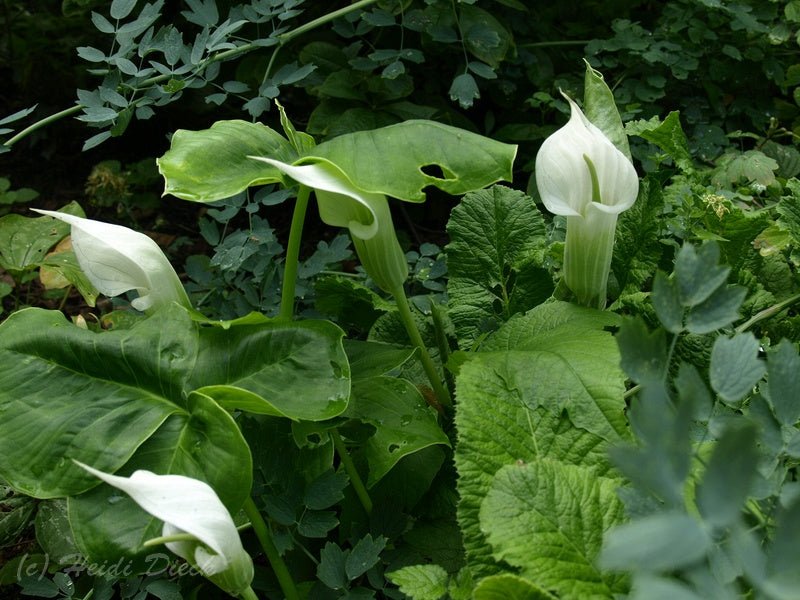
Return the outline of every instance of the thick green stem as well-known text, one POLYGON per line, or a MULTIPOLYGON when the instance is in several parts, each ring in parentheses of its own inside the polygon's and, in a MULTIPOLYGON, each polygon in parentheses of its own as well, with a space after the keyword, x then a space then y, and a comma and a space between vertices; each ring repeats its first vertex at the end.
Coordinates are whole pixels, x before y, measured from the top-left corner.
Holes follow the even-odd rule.
POLYGON ((268 528, 252 498, 248 498, 245 502, 244 507, 245 512, 250 520, 257 537, 277 578, 286 600, 301 600, 293 580, 273 541, 268 528))
POLYGON ((565 249, 563 278, 569 288, 575 295, 578 302, 582 305, 601 309, 605 308, 607 281, 612 257, 617 215, 604 212, 590 205, 585 216, 567 216, 567 229, 565 249))
POLYGON ((299 259, 299 254, 305 217, 309 200, 310 188, 300 185, 294 209, 285 259, 279 316, 284 319, 291 320, 294 314, 295 290, 299 259))
POLYGON ((239 594, 239 597, 243 600, 259 600, 258 597, 252 589, 253 588, 249 587, 239 594))
POLYGON ((347 450, 341 437, 336 429, 331 429, 330 434, 336 451, 349 478, 355 492, 367 514, 371 514, 373 506, 371 499, 365 486, 347 450))
POLYGON ((389 291, 395 300, 401 320, 412 342, 419 349, 419 357, 423 367, 440 404, 444 407, 450 407, 452 403, 449 392, 444 386, 440 375, 424 343, 411 311, 409 304, 402 286, 389 291))

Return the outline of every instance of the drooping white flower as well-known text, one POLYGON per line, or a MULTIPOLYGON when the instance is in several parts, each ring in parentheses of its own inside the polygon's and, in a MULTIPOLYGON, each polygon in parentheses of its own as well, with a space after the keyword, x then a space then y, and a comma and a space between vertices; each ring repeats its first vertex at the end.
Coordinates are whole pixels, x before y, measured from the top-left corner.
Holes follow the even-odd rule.
POLYGON ((203 481, 180 475, 158 475, 145 470, 137 470, 128 478, 105 473, 75 460, 79 466, 108 484, 124 492, 145 511, 163 522, 162 536, 169 537, 184 533, 188 534, 196 540, 169 541, 165 544, 170 551, 183 558, 210 580, 228 593, 237 595, 250 586, 254 571, 251 557, 243 548, 239 534, 230 514, 212 488, 203 481))
POLYGON ((367 192, 356 187, 342 170, 332 163, 323 160, 310 164, 291 165, 270 158, 253 156, 251 158, 270 164, 302 185, 314 189, 321 219, 328 225, 349 228, 359 258, 364 268, 377 285, 386 291, 392 293, 402 286, 408 275, 407 261, 396 237, 387 198, 382 194, 367 192))
POLYGON ((80 267, 97 290, 108 296, 116 296, 131 290, 136 290, 140 296, 130 303, 138 310, 147 311, 174 301, 190 308, 190 302, 181 282, 169 261, 154 240, 143 234, 125 227, 53 211, 33 209, 37 212, 64 221, 71 226, 72 245, 80 267))
POLYGON ((567 217, 567 232, 563 276, 565 282, 581 304, 601 308, 605 306, 607 281, 611 263, 617 216, 632 206, 638 194, 639 181, 635 170, 629 159, 613 145, 603 132, 588 120, 575 102, 568 98, 571 109, 571 116, 567 124, 545 140, 537 154, 535 166, 538 191, 546 208, 555 214, 567 217))

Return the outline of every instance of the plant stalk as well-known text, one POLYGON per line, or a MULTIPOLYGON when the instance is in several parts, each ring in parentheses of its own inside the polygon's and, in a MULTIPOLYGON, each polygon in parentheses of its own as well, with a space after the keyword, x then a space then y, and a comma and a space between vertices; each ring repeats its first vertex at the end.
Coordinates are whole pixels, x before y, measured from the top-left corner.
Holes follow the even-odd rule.
POLYGON ((800 294, 797 294, 783 301, 761 311, 742 324, 736 327, 735 330, 738 334, 744 332, 757 323, 761 321, 772 317, 796 302, 800 301, 800 294))
MULTIPOLYGON (((375 3, 378 0, 360 0, 360 1, 322 16, 283 34, 278 37, 279 44, 283 45, 296 37, 349 13, 375 3)), ((68 116, 78 113, 86 107, 80 103, 48 116, 34 123, 7 140, 3 145, 9 147, 44 126, 68 116)), ((254 43, 248 43, 216 54, 207 58, 197 71, 201 71, 212 63, 226 60, 230 58, 256 50, 262 47, 254 43)), ((170 74, 161 74, 142 81, 136 89, 144 89, 168 80, 173 76, 170 74)))
POLYGON ((258 600, 258 597, 252 589, 249 585, 239 596, 242 600, 258 600))
POLYGON ((281 301, 279 315, 282 319, 289 320, 293 319, 294 311, 296 281, 298 268, 300 247, 304 223, 309 200, 310 188, 306 186, 300 185, 294 209, 287 246, 281 294, 281 301))
MULTIPOLYGON (((286 600, 300 600, 300 596, 286 565, 275 546, 268 528, 252 498, 249 497, 245 502, 244 507, 245 512, 250 520, 257 537, 277 578, 286 600)), ((250 598, 255 598, 255 594, 250 598)))
POLYGON ((367 514, 371 514, 373 506, 371 499, 365 486, 349 454, 337 429, 331 429, 330 434, 336 451, 349 478, 354 490, 367 514))
POLYGON ((424 343, 411 311, 409 304, 401 285, 399 287, 390 291, 395 300, 401 320, 412 342, 419 350, 419 357, 423 367, 440 404, 445 407, 452 407, 452 402, 448 390, 444 387, 439 373, 424 343))

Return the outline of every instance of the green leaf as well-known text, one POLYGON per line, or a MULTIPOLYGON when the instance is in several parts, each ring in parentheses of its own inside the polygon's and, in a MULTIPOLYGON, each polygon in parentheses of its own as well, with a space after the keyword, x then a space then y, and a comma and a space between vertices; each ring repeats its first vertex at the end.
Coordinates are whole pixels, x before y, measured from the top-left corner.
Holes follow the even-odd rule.
POLYGON ((653 306, 659 319, 666 330, 676 334, 683 331, 683 319, 684 311, 680 298, 676 281, 667 277, 664 273, 658 272, 655 277, 653 284, 652 298, 653 306))
POLYGON ((475 79, 470 73, 463 73, 454 77, 449 89, 448 94, 451 100, 457 102, 461 108, 466 109, 472 107, 475 100, 480 98, 480 92, 475 79))
POLYGON ((632 207, 620 215, 617 224, 615 242, 611 268, 619 286, 620 294, 626 291, 634 292, 644 289, 646 283, 654 273, 663 253, 663 245, 659 242, 662 213, 664 209, 664 198, 662 190, 662 182, 655 176, 648 176, 641 181, 638 198, 632 207))
POLYGON ((386 578, 399 587, 401 591, 413 600, 440 600, 447 592, 448 573, 439 565, 412 565, 387 573, 386 578))
POLYGON ((226 329, 218 327, 204 327, 200 329, 197 362, 187 386, 211 397, 228 410, 240 409, 248 412, 315 421, 325 420, 341 414, 346 408, 350 390, 349 367, 342 345, 343 332, 331 322, 310 320, 290 322, 264 319, 261 323, 238 323, 226 329))
POLYGON ((659 329, 649 332, 645 323, 640 317, 624 319, 616 336, 616 340, 619 346, 621 357, 621 365, 627 375, 637 383, 644 384, 658 382, 664 379, 667 366, 667 348, 665 336, 663 330, 659 329))
POLYGON ((118 20, 126 18, 131 13, 137 2, 137 0, 112 0, 110 8, 110 14, 112 18, 118 20))
POLYGON ((345 564, 345 571, 348 578, 351 581, 364 574, 378 562, 380 554, 386 546, 387 539, 381 535, 374 539, 368 534, 357 542, 346 559, 345 564))
POLYGON ((705 521, 714 527, 727 527, 739 516, 749 495, 751 484, 756 473, 759 458, 756 446, 756 428, 749 424, 745 426, 729 426, 718 440, 701 481, 696 490, 696 497, 698 508, 705 521))
POLYGON ((209 129, 198 131, 179 130, 173 135, 170 150, 157 160, 159 171, 166 181, 165 192, 186 200, 202 202, 211 202, 233 196, 250 186, 285 181, 284 176, 275 168, 262 162, 248 158, 248 156, 267 156, 289 163, 297 159, 297 154, 291 144, 278 133, 262 124, 235 120, 217 122, 209 129))
POLYGON ((416 351, 412 348, 377 342, 345 339, 344 346, 350 364, 352 380, 371 378, 386 374, 401 367, 413 357, 416 351))
POLYGON ((74 542, 72 529, 68 519, 68 506, 65 500, 59 499, 40 503, 36 517, 36 538, 39 545, 47 554, 55 564, 67 564, 74 561, 79 552, 74 542))
POLYGON ((720 287, 702 303, 690 308, 685 320, 685 326, 688 331, 695 334, 705 334, 727 326, 739 318, 739 310, 748 290, 740 286, 731 285, 720 287))
POLYGON ((191 367, 196 349, 190 322, 184 311, 175 306, 140 322, 129 330, 94 333, 74 326, 59 312, 28 308, 11 315, 0 327, 0 359, 7 367, 0 372, 0 454, 5 458, 0 465, 0 475, 17 489, 34 497, 47 498, 77 494, 97 485, 98 480, 73 464, 70 459, 75 459, 107 472, 116 472, 150 436, 172 415, 188 416, 181 392, 183 379, 191 367))
MULTIPOLYGON (((252 482, 252 460, 248 446, 231 416, 206 396, 194 393, 189 396, 186 411, 171 416, 160 429, 138 448, 133 456, 117 474, 126 476, 138 469, 146 469, 159 474, 177 473, 205 481, 213 488, 228 510, 235 514, 249 495, 252 482)), ((144 548, 143 543, 147 540, 161 535, 162 523, 143 511, 125 494, 105 483, 85 493, 68 499, 69 518, 77 546, 90 562, 115 561, 129 558, 131 567, 140 573, 155 568, 153 560, 163 560, 164 548, 144 548)))
MULTIPOLYGON (((27 270, 39 265, 44 259, 46 253, 57 243, 69 234, 70 228, 68 224, 46 217, 29 218, 16 214, 10 214, 0 218, 0 267, 6 270, 18 272, 27 270)), ((78 205, 73 203, 60 210, 83 217, 83 212, 78 205)))
POLYGON ((541 589, 526 579, 513 574, 503 574, 483 578, 474 589, 473 600, 554 600, 556 597, 541 589))
POLYGON ((344 488, 348 485, 348 477, 343 473, 334 471, 330 468, 310 483, 306 488, 303 501, 306 506, 313 510, 321 510, 331 507, 344 497, 343 492, 344 488))
POLYGON ((516 312, 523 312, 544 301, 553 291, 552 281, 546 271, 526 262, 545 247, 546 231, 543 217, 529 196, 502 186, 494 186, 490 189, 468 193, 452 211, 447 229, 451 241, 446 248, 449 274, 448 286, 449 314, 461 341, 468 344, 482 332, 495 328, 512 315, 512 301, 518 283, 525 283, 525 275, 532 280, 525 294, 513 307, 516 312))
POLYGON ((619 317, 610 313, 589 309, 563 302, 553 302, 539 306, 525 314, 515 318, 484 342, 477 356, 488 364, 497 364, 522 386, 535 388, 528 402, 528 409, 543 406, 557 414, 564 411, 575 426, 591 432, 609 441, 615 441, 628 437, 627 421, 621 413, 623 406, 624 376, 619 366, 620 358, 615 340, 605 328, 619 325, 619 317), (529 379, 536 377, 536 384, 529 379))
POLYGON ((511 180, 513 162, 517 148, 458 128, 431 121, 410 120, 383 128, 342 135, 320 144, 299 162, 304 163, 314 162, 318 159, 328 160, 340 168, 358 188, 367 192, 378 193, 406 201, 423 202, 426 197, 424 189, 430 185, 454 196, 485 187, 500 180, 511 180), (425 171, 440 169, 442 176, 425 171))
POLYGON ((367 486, 371 487, 387 474, 401 458, 430 446, 440 444, 449 445, 449 440, 439 426, 435 411, 429 407, 416 387, 409 381, 394 377, 377 376, 354 381, 350 403, 344 416, 374 425, 377 431, 363 445, 369 468, 367 486))
POLYGON ((348 585, 348 581, 345 569, 345 565, 347 554, 337 544, 328 541, 320 553, 320 561, 317 567, 316 573, 318 578, 328 587, 332 589, 341 589, 348 585))
POLYGON ((768 356, 768 386, 767 395, 776 417, 784 426, 794 426, 800 418, 800 357, 794 345, 784 338, 768 356))
POLYGON ((499 20, 486 10, 466 3, 459 3, 459 25, 463 33, 464 44, 469 52, 476 57, 494 68, 498 67, 500 62, 503 61, 512 43, 512 36, 499 20))
POLYGON ((599 563, 602 569, 626 571, 647 571, 651 572, 668 571, 690 566, 703 558, 712 546, 712 540, 697 520, 684 513, 676 512, 663 512, 635 520, 615 528, 606 535, 599 563))
MULTIPOLYGON (((62 278, 66 283, 63 287, 67 284, 75 287, 89 306, 95 306, 95 301, 99 293, 86 276, 78 263, 74 252, 70 251, 54 252, 46 256, 41 264, 40 273, 40 279, 44 282, 49 270, 52 278, 53 273, 62 278)), ((49 287, 46 283, 44 287, 49 287)))
POLYGON ((591 67, 586 60, 586 67, 584 81, 584 114, 590 122, 600 129, 619 151, 632 161, 628 140, 611 90, 605 82, 601 73, 591 67))
POLYGON ((508 465, 498 472, 480 509, 480 523, 493 550, 494 558, 519 569, 522 576, 560 597, 609 597, 627 590, 626 578, 618 574, 602 573, 595 564, 602 545, 603 533, 624 519, 624 507, 616 495, 617 481, 597 476, 593 469, 544 459, 531 464, 508 465))
POLYGON ((601 329, 617 320, 611 313, 582 308, 565 303, 552 303, 538 307, 523 317, 514 319, 487 341, 487 352, 477 353, 461 367, 456 381, 458 446, 455 453, 460 499, 458 514, 470 567, 474 575, 487 575, 498 571, 479 525, 478 511, 496 472, 505 465, 548 458, 574 464, 596 467, 599 476, 611 468, 607 458, 608 442, 594 431, 602 430, 615 439, 627 434, 622 398, 624 377, 619 369, 619 359, 612 337, 601 329), (585 426, 577 427, 570 414, 576 404, 583 410, 597 409, 600 414, 586 415, 585 426))
POLYGON ((337 415, 346 408, 349 391, 349 369, 341 342, 342 332, 331 323, 310 321, 291 323, 268 321, 228 324, 228 329, 194 324, 184 309, 172 304, 128 329, 96 333, 71 325, 60 312, 29 309, 17 312, 0 326, 0 358, 7 367, 0 374, 0 451, 4 457, 0 472, 16 489, 37 497, 46 498, 77 494, 99 483, 70 462, 73 458, 107 472, 116 472, 143 443, 170 420, 189 419, 190 426, 205 426, 189 413, 186 397, 203 387, 227 404, 298 419, 321 420, 337 415))
POLYGON ((343 327, 353 327, 364 332, 368 331, 380 316, 397 309, 394 305, 363 284, 347 277, 327 276, 321 276, 314 281, 315 297, 315 308, 321 313, 332 317, 343 327))
POLYGON ((684 244, 677 255, 675 263, 675 277, 681 302, 684 306, 691 307, 698 305, 707 299, 725 283, 730 272, 730 268, 725 266, 719 266, 719 246, 715 243, 707 243, 696 249, 690 244, 684 244))
POLYGON ((628 134, 637 135, 656 145, 668 155, 683 172, 690 172, 694 169, 691 155, 688 148, 688 142, 681 126, 678 111, 672 111, 662 122, 654 124, 642 121, 638 122, 637 126, 628 128, 628 134))
POLYGON ((760 341, 750 332, 735 335, 731 338, 721 336, 716 339, 712 348, 709 375, 711 385, 715 392, 728 404, 736 405, 751 392, 756 384, 766 372, 766 365, 758 357, 760 341))
POLYGON ((796 500, 778 515, 775 527, 775 534, 768 554, 767 569, 769 576, 768 585, 783 588, 784 594, 777 595, 776 597, 788 598, 795 594, 800 580, 797 569, 796 558, 800 549, 800 498, 796 500))

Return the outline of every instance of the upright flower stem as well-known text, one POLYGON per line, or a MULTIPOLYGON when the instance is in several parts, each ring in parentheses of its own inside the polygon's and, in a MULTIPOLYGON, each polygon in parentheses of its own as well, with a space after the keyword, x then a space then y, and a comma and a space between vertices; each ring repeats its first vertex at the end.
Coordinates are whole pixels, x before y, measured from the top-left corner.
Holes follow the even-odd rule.
MULTIPOLYGON (((277 578, 286 600, 301 600, 293 580, 273 541, 268 528, 252 498, 248 498, 245 502, 244 509, 250 521, 258 539, 277 578)), ((251 597, 255 599, 255 594, 251 597)))
POLYGON ((300 246, 304 222, 309 200, 310 188, 301 185, 299 189, 295 204, 287 247, 281 296, 281 301, 279 315, 281 319, 292 320, 294 313, 295 292, 298 267, 300 246))
POLYGON ((259 600, 258 597, 253 590, 252 587, 248 587, 238 596, 243 600, 259 600))
POLYGON ((449 392, 444 386, 440 375, 424 343, 411 311, 409 304, 402 286, 390 291, 395 300, 401 320, 413 344, 418 348, 420 361, 440 404, 444 407, 450 407, 452 403, 449 392))
POLYGON ((331 429, 330 434, 336 451, 349 478, 355 492, 367 514, 371 513, 373 506, 371 499, 365 486, 347 450, 341 437, 336 429, 331 429))

